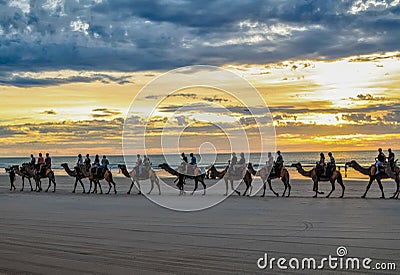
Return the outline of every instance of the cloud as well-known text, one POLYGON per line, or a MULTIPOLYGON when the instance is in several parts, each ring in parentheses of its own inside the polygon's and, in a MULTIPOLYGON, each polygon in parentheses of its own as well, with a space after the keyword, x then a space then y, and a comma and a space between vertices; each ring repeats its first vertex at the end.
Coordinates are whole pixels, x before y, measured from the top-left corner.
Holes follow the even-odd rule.
MULTIPOLYGON (((78 70, 113 71, 162 70, 188 65, 199 64, 221 65, 229 63, 263 63, 302 57, 329 59, 380 51, 392 51, 398 49, 398 39, 400 32, 398 16, 399 12, 399 1, 292 1, 288 0, 276 1, 262 1, 258 0, 249 2, 220 0, 205 3, 194 1, 154 1, 150 2, 119 0, 94 1, 90 0, 74 1, 0 1, 0 71, 38 71, 68 69, 78 70)), ((42 85, 31 80, 18 85, 42 85)))
POLYGON ((121 114, 121 112, 116 110, 112 110, 107 108, 95 108, 97 109, 93 109, 91 115, 94 118, 102 118, 113 117, 121 114))
POLYGON ((9 85, 26 88, 31 87, 36 87, 51 86, 72 83, 86 83, 99 81, 104 84, 107 84, 113 82, 122 85, 128 83, 132 83, 131 76, 124 75, 120 76, 116 76, 110 75, 103 73, 93 73, 88 75, 85 71, 85 75, 79 75, 81 73, 76 72, 77 75, 74 75, 66 77, 65 76, 45 77, 37 74, 15 73, 6 73, 0 74, 0 85, 9 85))
POLYGON ((42 114, 51 115, 55 115, 58 113, 52 109, 50 110, 45 110, 42 112, 40 113, 42 114))
POLYGON ((377 97, 372 95, 368 93, 366 94, 358 94, 356 98, 354 98, 350 97, 351 100, 355 101, 359 100, 366 101, 384 101, 387 99, 384 97, 377 97))

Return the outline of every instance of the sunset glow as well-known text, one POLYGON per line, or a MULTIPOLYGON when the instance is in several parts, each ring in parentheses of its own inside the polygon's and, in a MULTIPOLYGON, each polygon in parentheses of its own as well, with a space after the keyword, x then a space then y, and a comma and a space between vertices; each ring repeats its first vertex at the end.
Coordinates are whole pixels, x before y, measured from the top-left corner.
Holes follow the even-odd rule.
MULTIPOLYGON (((0 23, 1 41, 10 56, 1 54, 0 93, 0 107, 2 116, 0 120, 0 155, 25 155, 42 150, 51 151, 55 154, 66 155, 82 152, 103 152, 109 154, 121 154, 122 127, 127 110, 138 92, 148 83, 171 69, 196 63, 215 65, 237 73, 257 89, 272 112, 277 138, 277 146, 284 151, 314 151, 334 148, 338 150, 355 150, 374 149, 389 140, 392 148, 400 149, 399 121, 400 83, 400 52, 391 43, 398 29, 382 32, 382 26, 368 33, 363 28, 369 11, 375 13, 367 19, 378 21, 382 18, 391 18, 399 4, 395 1, 383 1, 378 5, 360 1, 352 3, 335 3, 333 8, 315 7, 314 14, 325 13, 318 19, 305 22, 287 22, 285 14, 271 15, 273 19, 241 18, 226 25, 232 32, 206 33, 202 36, 195 28, 203 29, 192 21, 172 22, 174 17, 146 18, 145 14, 137 14, 122 24, 117 16, 105 26, 103 13, 111 2, 93 1, 86 5, 92 10, 90 21, 85 9, 79 9, 69 2, 48 1, 32 6, 28 1, 11 1, 7 4, 1 4, 8 14, 17 14, 21 21, 0 23), (30 25, 29 14, 45 10, 47 21, 58 20, 56 25, 30 25), (351 22, 353 28, 340 25, 335 29, 330 29, 333 14, 351 22), (25 44, 20 48, 11 46, 16 37, 25 44), (37 50, 41 43, 47 43, 47 48, 37 50), (69 15, 69 9, 81 14, 69 15), (344 27, 351 35, 341 32, 344 27), (332 37, 332 41, 320 41, 332 37), (170 42, 169 48, 162 47, 170 42), (170 51, 175 46, 178 50, 170 51)), ((170 97, 154 113, 147 126, 149 136, 157 137, 169 119, 177 125, 184 120, 193 122, 191 130, 182 135, 202 135, 211 141, 218 135, 200 122, 211 118, 231 126, 239 120, 250 133, 254 127, 239 101, 216 91, 198 90, 193 93, 189 91, 181 91, 170 97), (221 104, 231 112, 219 112, 209 107, 200 112, 189 112, 179 117, 172 117, 169 106, 185 106, 189 99, 221 104)), ((150 107, 145 99, 137 108, 137 116, 131 119, 141 120, 140 113, 150 107)), ((161 149, 149 143, 150 152, 158 153, 161 149)), ((126 8, 123 3, 115 3, 116 8, 122 10, 126 8)), ((299 3, 296 12, 302 13, 299 3)))

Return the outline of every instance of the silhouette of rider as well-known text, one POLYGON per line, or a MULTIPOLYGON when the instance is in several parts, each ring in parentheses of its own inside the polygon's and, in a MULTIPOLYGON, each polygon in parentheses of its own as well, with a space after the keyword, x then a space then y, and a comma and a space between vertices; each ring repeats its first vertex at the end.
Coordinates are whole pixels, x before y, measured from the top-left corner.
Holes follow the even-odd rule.
POLYGON ((106 156, 104 154, 103 157, 101 161, 101 165, 103 169, 103 172, 107 171, 108 169, 109 162, 106 156))
POLYGON ((141 175, 142 174, 143 166, 143 162, 141 158, 140 154, 137 154, 137 159, 135 169, 136 167, 136 173, 137 171, 138 175, 141 175))
POLYGON ((272 168, 274 164, 274 159, 271 152, 268 152, 268 160, 266 162, 266 166, 267 172, 271 174, 273 173, 272 168))
POLYGON ((231 157, 230 163, 229 170, 233 172, 234 174, 235 170, 235 166, 237 165, 237 157, 235 152, 232 153, 232 159, 231 157))
POLYGON ((335 158, 333 156, 332 152, 328 152, 329 160, 329 162, 327 164, 326 175, 329 176, 333 174, 333 171, 337 170, 336 169, 336 165, 335 158))
POLYGON ((44 157, 43 159, 42 153, 39 153, 38 161, 37 166, 37 172, 40 174, 42 171, 42 169, 45 164, 44 157))
POLYGON ((376 158, 376 173, 374 174, 379 174, 380 170, 382 169, 384 164, 386 160, 386 157, 382 150, 382 148, 379 148, 378 151, 378 156, 376 158))
POLYGON ((85 158, 84 162, 86 169, 86 171, 90 171, 91 163, 90 155, 88 154, 86 154, 86 158, 85 158))
POLYGON ((52 161, 50 155, 49 157, 49 153, 46 153, 45 163, 46 165, 46 169, 51 169, 52 161))
POLYGON ((244 153, 242 153, 244 152, 240 153, 240 159, 237 164, 242 165, 246 163, 244 153))
POLYGON ((31 157, 30 162, 31 163, 29 163, 31 167, 34 167, 36 163, 36 160, 33 154, 31 154, 30 157, 31 157))
POLYGON ((283 167, 283 165, 284 161, 280 150, 278 150, 277 153, 277 157, 275 163, 275 173, 276 175, 280 175, 280 172, 283 167))
POLYGON ((388 153, 388 157, 387 159, 390 166, 392 170, 393 171, 394 171, 395 163, 395 155, 392 151, 390 147, 388 150, 389 155, 388 153))
POLYGON ((318 176, 324 175, 326 173, 325 168, 326 168, 325 159, 324 153, 321 152, 320 155, 320 159, 318 163, 317 164, 317 172, 318 176))

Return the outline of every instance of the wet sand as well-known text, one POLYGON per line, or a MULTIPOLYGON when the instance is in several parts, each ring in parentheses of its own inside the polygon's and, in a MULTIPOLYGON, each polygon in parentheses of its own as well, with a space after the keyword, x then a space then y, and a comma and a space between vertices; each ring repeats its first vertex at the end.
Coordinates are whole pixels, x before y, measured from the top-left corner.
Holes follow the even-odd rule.
MULTIPOLYGON (((292 179, 292 198, 276 198, 267 190, 266 198, 254 197, 232 196, 220 204, 209 209, 195 212, 181 212, 165 209, 136 194, 126 195, 130 180, 116 176, 118 195, 81 194, 79 185, 76 194, 71 194, 73 179, 66 176, 57 176, 57 193, 40 193, 25 191, 20 193, 21 180, 18 176, 16 183, 17 191, 9 192, 9 179, 5 176, 0 176, 0 209, 1 213, 0 234, 0 273, 13 274, 27 273, 38 274, 69 274, 73 273, 120 274, 152 274, 156 273, 173 274, 223 274, 264 273, 272 271, 257 269, 256 261, 266 253, 274 257, 313 257, 320 258, 330 255, 336 255, 336 248, 341 245, 346 247, 350 257, 371 257, 374 261, 393 262, 400 268, 400 221, 399 217, 400 200, 378 199, 380 194, 375 183, 371 189, 366 200, 360 198, 366 186, 366 180, 345 180, 346 191, 344 200, 337 198, 341 191, 339 186, 330 199, 322 198, 313 199, 311 179, 292 179)), ((182 200, 202 200, 208 196, 222 196, 223 192, 201 196, 201 191, 193 196, 181 196, 182 200)), ((384 187, 387 198, 394 192, 394 181, 384 180, 384 187)), ((283 185, 276 179, 273 185, 281 195, 283 185)), ((178 193, 166 191, 163 196, 176 199, 178 193)), ((328 192, 329 184, 322 182, 319 189, 328 192)), ((148 183, 142 183, 144 191, 148 191, 148 183)), ((305 273, 311 272, 287 270, 286 272, 305 273)), ((190 183, 186 187, 190 191, 194 185, 190 183)), ((274 268, 274 273, 284 273, 274 268)), ((364 269, 360 273, 369 273, 364 269)), ((370 270, 371 275, 377 271, 370 270)), ((258 179, 255 186, 260 184, 258 179)))

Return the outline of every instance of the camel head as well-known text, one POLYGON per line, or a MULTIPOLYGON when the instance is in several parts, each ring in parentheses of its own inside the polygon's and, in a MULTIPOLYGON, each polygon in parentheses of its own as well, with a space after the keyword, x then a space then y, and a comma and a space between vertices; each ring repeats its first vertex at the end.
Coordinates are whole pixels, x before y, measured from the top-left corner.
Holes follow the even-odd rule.
POLYGON ((126 170, 126 165, 124 164, 118 164, 118 168, 121 169, 125 168, 126 170))
POLYGON ((346 162, 345 164, 345 168, 348 167, 352 167, 353 166, 355 161, 354 160, 350 162, 346 162))
POLYGON ((60 166, 64 168, 68 167, 68 164, 66 163, 62 163, 60 166))
POLYGON ((163 169, 169 166, 167 163, 163 163, 158 165, 159 168, 163 169))
POLYGON ((5 172, 7 173, 11 172, 12 168, 5 168, 5 172))
POLYGON ((355 162, 357 161, 353 160, 349 162, 346 162, 345 165, 345 177, 347 177, 347 168, 350 167, 355 167, 353 166, 357 163, 355 162))

